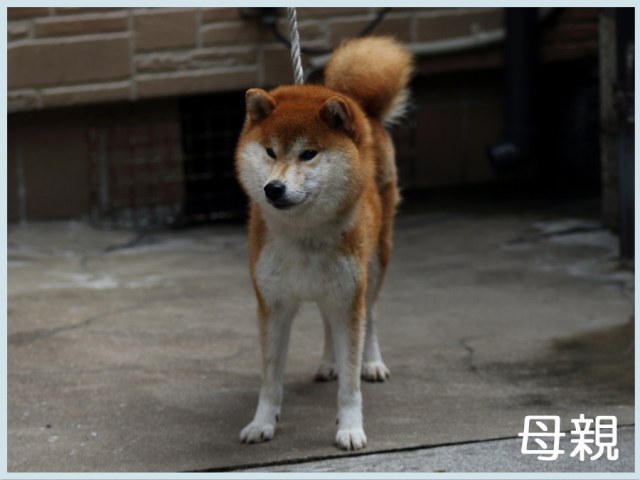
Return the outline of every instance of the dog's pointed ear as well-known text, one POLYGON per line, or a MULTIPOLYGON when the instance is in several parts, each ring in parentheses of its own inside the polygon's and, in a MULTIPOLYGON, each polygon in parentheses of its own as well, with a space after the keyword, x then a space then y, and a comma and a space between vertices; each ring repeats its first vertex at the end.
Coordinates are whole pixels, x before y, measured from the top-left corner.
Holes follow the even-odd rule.
POLYGON ((247 90, 245 95, 246 103, 246 111, 251 120, 257 122, 265 119, 272 113, 275 107, 275 99, 268 93, 261 89, 254 88, 247 90))
POLYGON ((320 111, 320 116, 331 128, 340 129, 351 135, 355 132, 354 118, 351 109, 345 100, 338 96, 334 96, 325 101, 320 111))

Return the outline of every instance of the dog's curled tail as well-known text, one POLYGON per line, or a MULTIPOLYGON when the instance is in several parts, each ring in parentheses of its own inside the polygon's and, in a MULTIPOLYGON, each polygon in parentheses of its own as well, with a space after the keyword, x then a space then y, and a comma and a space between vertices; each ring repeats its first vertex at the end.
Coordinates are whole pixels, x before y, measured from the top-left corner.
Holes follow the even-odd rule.
POLYGON ((413 57, 401 43, 391 37, 383 36, 373 36, 346 41, 334 53, 325 68, 325 86, 332 89, 346 94, 355 99, 370 117, 385 124, 393 124, 405 114, 409 98, 408 85, 413 69, 413 57))

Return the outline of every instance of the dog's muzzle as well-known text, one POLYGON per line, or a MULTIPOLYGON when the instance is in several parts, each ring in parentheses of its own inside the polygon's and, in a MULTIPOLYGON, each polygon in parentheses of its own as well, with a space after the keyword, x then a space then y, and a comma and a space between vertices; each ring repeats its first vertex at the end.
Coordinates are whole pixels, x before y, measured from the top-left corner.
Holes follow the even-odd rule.
POLYGON ((281 210, 285 210, 296 206, 303 202, 306 198, 306 195, 301 201, 290 201, 292 200, 285 197, 286 187, 282 182, 275 180, 265 185, 264 190, 269 203, 275 208, 281 210))

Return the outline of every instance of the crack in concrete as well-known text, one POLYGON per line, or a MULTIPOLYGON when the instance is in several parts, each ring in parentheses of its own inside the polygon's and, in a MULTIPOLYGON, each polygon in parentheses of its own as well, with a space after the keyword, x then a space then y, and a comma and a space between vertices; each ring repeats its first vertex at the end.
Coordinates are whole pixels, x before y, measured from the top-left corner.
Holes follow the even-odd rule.
POLYGON ((109 245, 99 250, 95 250, 80 256, 79 264, 82 269, 88 273, 94 274, 94 273, 88 263, 95 258, 101 257, 106 254, 107 255, 114 252, 134 248, 140 246, 156 243, 153 241, 150 242, 146 240, 149 236, 149 234, 139 233, 130 240, 124 243, 109 245))
POLYGON ((468 337, 464 337, 459 340, 459 344, 466 350, 467 354, 465 360, 470 371, 475 374, 479 374, 478 369, 474 362, 474 358, 473 357, 475 353, 475 349, 470 346, 469 342, 482 338, 481 336, 472 336, 468 337))
POLYGON ((19 332, 8 335, 8 345, 13 346, 22 346, 27 345, 39 340, 47 339, 60 333, 78 329, 88 326, 99 320, 103 319, 112 315, 134 310, 148 303, 150 303, 145 301, 134 305, 106 312, 93 316, 74 324, 46 329, 40 329, 24 332, 19 332))
MULTIPOLYGON (((505 436, 485 439, 478 439, 455 442, 449 442, 437 444, 428 444, 406 447, 376 450, 361 452, 357 452, 346 454, 339 454, 319 456, 315 456, 299 459, 288 459, 271 462, 266 462, 250 464, 236 465, 218 468, 192 470, 183 473, 189 473, 227 472, 251 470, 259 468, 292 465, 296 465, 331 460, 338 460, 346 458, 365 457, 375 455, 400 453, 424 450, 430 450, 442 447, 449 447, 488 443, 510 440, 521 440, 521 436, 505 436)), ((626 428, 635 428, 635 423, 618 425, 617 429, 626 428)), ((569 434, 571 430, 566 430, 562 433, 569 434)))
POLYGON ((570 235, 578 233, 588 233, 605 231, 602 227, 579 227, 581 226, 558 230, 554 230, 545 232, 541 232, 522 235, 520 236, 504 242, 501 244, 506 246, 530 243, 534 243, 545 239, 570 235))
POLYGON ((144 233, 139 233, 127 242, 120 244, 111 245, 106 247, 101 251, 104 253, 111 253, 116 251, 125 250, 138 247, 156 244, 160 242, 152 236, 148 234, 144 233))
MULTIPOLYGON (((93 375, 103 373, 139 372, 146 372, 153 371, 148 366, 130 365, 113 365, 101 368, 90 368, 73 370, 74 375, 93 375)), ((58 375, 63 374, 69 371, 68 367, 63 369, 49 370, 39 370, 35 369, 22 371, 13 371, 8 374, 8 377, 26 377, 33 378, 37 376, 42 377, 49 377, 53 375, 58 375)))

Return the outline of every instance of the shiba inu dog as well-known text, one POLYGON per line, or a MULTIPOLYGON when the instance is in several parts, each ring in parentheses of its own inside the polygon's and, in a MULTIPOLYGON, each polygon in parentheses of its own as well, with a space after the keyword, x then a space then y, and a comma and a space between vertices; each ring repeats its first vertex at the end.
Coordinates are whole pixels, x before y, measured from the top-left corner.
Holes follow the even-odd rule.
POLYGON ((236 151, 236 165, 239 181, 250 199, 249 240, 250 273, 257 298, 263 369, 258 405, 254 418, 240 433, 241 442, 253 443, 272 439, 280 415, 283 392, 282 381, 292 320, 301 302, 312 301, 318 304, 324 324, 324 350, 316 380, 338 379, 336 445, 342 449, 357 450, 365 447, 367 440, 363 427, 360 379, 383 382, 390 376, 381 356, 373 316, 374 305, 391 255, 393 218, 399 198, 393 143, 385 127, 404 113, 408 97, 407 87, 412 71, 412 57, 399 43, 388 37, 368 37, 347 42, 336 50, 325 69, 325 85, 282 86, 269 92, 256 88, 246 91, 246 118, 236 151))

